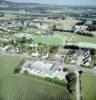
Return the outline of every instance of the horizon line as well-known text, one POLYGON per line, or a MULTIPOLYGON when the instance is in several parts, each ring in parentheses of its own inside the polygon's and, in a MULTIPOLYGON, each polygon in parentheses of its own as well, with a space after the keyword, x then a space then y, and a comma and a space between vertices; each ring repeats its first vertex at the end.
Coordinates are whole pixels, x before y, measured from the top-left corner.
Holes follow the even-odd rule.
MULTIPOLYGON (((78 4, 68 4, 70 5, 66 4, 54 4, 44 3, 32 2, 27 2, 23 1, 25 2, 21 1, 15 1, 3 0, 5 1, 16 3, 25 3, 25 4, 29 3, 38 4, 47 5, 51 5, 56 6, 54 5, 59 6, 65 6, 78 7, 76 6, 81 7, 96 7, 96 5, 90 5, 92 4, 89 5, 85 4, 87 5, 83 4, 85 5, 81 4, 82 5, 78 4)), ((2 0, 1 0, 1 1, 2 1, 2 0)))

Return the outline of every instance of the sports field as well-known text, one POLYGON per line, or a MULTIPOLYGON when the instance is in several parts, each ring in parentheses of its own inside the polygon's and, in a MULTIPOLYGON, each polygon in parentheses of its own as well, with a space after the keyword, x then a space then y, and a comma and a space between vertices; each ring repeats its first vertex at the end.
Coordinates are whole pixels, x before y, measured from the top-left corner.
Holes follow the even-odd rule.
POLYGON ((57 97, 61 97, 61 99, 59 100, 70 100, 70 97, 67 90, 66 91, 65 87, 61 86, 55 84, 32 76, 20 74, 13 74, 13 71, 14 69, 22 59, 22 57, 18 56, 12 56, 0 55, 0 100, 58 100, 53 98, 57 97))
POLYGON ((34 37, 34 40, 40 43, 43 43, 47 45, 63 45, 63 40, 60 38, 56 36, 48 36, 50 37, 46 36, 38 36, 38 35, 34 37))
POLYGON ((96 74, 90 73, 84 73, 82 77, 82 82, 81 80, 82 86, 82 91, 81 91, 83 98, 83 100, 96 100, 96 74))
MULTIPOLYGON (((88 43, 95 44, 96 42, 96 37, 88 37, 81 35, 83 36, 70 32, 56 32, 55 30, 54 35, 50 36, 42 35, 37 35, 33 33, 35 32, 40 29, 34 28, 31 29, 31 28, 28 29, 24 31, 26 33, 23 33, 24 36, 26 36, 26 38, 31 38, 35 41, 39 43, 43 43, 47 45, 63 45, 64 47, 66 40, 77 44, 78 46, 78 43, 88 43)), ((16 34, 16 37, 20 38, 22 35, 22 33, 20 34, 16 34)))

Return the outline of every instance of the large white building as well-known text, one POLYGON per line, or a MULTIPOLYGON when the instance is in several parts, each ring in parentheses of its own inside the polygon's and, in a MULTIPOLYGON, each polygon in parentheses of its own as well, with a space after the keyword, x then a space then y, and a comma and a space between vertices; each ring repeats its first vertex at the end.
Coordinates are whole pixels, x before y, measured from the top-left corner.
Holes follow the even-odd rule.
POLYGON ((33 74, 44 77, 51 77, 52 78, 56 77, 61 80, 65 80, 65 75, 69 73, 63 71, 63 67, 61 66, 56 65, 58 64, 53 64, 41 61, 35 61, 37 62, 30 61, 26 61, 22 67, 22 71, 20 72, 24 72, 26 70, 31 74, 33 74))

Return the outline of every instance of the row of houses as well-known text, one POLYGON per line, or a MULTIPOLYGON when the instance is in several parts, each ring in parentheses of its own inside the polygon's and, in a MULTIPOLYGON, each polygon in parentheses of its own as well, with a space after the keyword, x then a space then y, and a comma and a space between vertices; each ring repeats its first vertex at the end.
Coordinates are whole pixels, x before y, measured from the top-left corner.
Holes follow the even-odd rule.
POLYGON ((48 28, 48 24, 46 22, 46 24, 42 22, 42 23, 38 21, 30 20, 22 20, 24 21, 20 20, 17 20, 13 19, 15 20, 10 20, 1 22, 0 24, 0 28, 7 29, 18 27, 22 26, 23 27, 32 26, 30 27, 35 27, 39 28, 46 29, 48 28))

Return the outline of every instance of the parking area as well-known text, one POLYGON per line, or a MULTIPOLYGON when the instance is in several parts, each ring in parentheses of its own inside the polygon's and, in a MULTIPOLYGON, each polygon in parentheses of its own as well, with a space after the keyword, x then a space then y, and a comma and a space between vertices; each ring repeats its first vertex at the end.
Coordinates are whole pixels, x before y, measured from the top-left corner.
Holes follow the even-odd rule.
POLYGON ((81 49, 77 50, 73 49, 75 50, 71 49, 67 51, 66 56, 64 60, 65 63, 68 64, 75 64, 79 65, 83 67, 87 67, 92 68, 94 64, 93 63, 94 60, 91 54, 91 50, 89 49, 81 49))
POLYGON ((91 56, 90 50, 86 49, 82 50, 81 51, 81 56, 82 54, 81 58, 82 57, 80 66, 81 65, 83 67, 94 67, 92 65, 93 59, 92 54, 91 56))
POLYGON ((66 64, 76 64, 78 57, 78 50, 69 49, 66 54, 64 61, 66 64))

